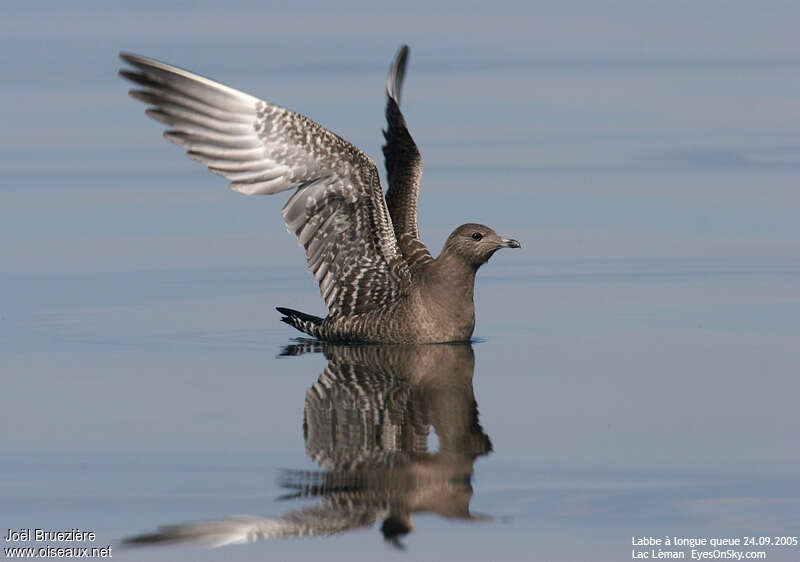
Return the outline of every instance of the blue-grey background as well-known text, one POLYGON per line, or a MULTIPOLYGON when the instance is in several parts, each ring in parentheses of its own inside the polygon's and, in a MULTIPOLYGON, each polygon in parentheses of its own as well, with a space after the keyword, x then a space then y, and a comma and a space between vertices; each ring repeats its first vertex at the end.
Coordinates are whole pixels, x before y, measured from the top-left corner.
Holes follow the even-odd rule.
MULTIPOLYGON (((435 254, 452 228, 466 221, 481 221, 522 242, 523 250, 498 253, 478 276, 475 391, 483 425, 496 451, 475 463, 473 510, 495 516, 494 523, 464 524, 421 515, 404 554, 384 545, 376 529, 323 540, 270 542, 210 551, 190 547, 114 552, 114 558, 137 560, 329 559, 630 560, 631 536, 771 536, 800 533, 800 450, 797 446, 800 336, 800 43, 796 38, 800 10, 794 2, 403 2, 159 2, 5 2, 0 20, 0 293, 0 530, 26 527, 95 529, 101 546, 166 523, 220 518, 235 514, 275 515, 292 507, 276 501, 278 468, 314 468, 305 458, 301 426, 304 394, 325 366, 321 355, 276 360, 278 350, 297 334, 279 322, 275 304, 321 314, 324 308, 295 240, 285 232, 279 213, 284 196, 245 198, 164 141, 117 75, 119 50, 129 50, 177 64, 310 116, 380 160, 384 75, 400 43, 412 48, 402 106, 426 162, 420 232, 435 254)), ((796 560, 800 550, 770 550, 768 560, 796 560)))

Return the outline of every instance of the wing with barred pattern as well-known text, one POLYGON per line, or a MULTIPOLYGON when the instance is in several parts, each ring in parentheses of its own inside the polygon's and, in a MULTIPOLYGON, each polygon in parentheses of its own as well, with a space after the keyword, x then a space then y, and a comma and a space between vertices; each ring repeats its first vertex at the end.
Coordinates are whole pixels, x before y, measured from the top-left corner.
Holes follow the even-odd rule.
POLYGON ((408 293, 410 282, 409 267, 398 246, 375 164, 365 153, 320 125, 304 116, 182 69, 154 60, 122 52, 119 56, 136 70, 121 70, 119 74, 142 87, 130 91, 133 97, 151 106, 146 114, 174 128, 164 133, 165 138, 186 148, 190 157, 207 165, 210 170, 231 180, 230 188, 245 194, 271 194, 297 188, 282 211, 288 229, 296 235, 306 251, 309 269, 314 274, 331 315, 357 314, 398 300, 408 293))
POLYGON ((395 233, 400 249, 411 267, 432 261, 432 256, 420 238, 418 230, 418 204, 423 166, 423 162, 419 151, 408 130, 405 119, 399 107, 409 50, 405 45, 397 52, 387 77, 387 99, 386 110, 387 128, 384 132, 386 143, 383 148, 389 186, 386 196, 387 203, 392 219, 395 233))

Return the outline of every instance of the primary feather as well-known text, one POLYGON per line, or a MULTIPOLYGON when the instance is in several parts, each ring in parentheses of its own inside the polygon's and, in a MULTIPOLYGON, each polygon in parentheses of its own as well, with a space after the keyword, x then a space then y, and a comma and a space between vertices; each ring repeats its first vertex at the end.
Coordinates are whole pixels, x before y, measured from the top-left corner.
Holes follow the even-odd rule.
POLYGON ((408 265, 397 244, 375 164, 358 148, 304 116, 182 69, 148 58, 123 52, 120 57, 137 71, 121 70, 121 75, 143 87, 130 91, 133 97, 152 106, 147 112, 150 117, 174 127, 163 134, 168 140, 185 148, 190 157, 207 165, 210 170, 231 180, 230 188, 248 195, 270 194, 297 188, 281 212, 288 227, 305 249, 309 268, 319 285, 324 300, 332 315, 358 314, 394 302, 406 294, 410 280, 408 265))

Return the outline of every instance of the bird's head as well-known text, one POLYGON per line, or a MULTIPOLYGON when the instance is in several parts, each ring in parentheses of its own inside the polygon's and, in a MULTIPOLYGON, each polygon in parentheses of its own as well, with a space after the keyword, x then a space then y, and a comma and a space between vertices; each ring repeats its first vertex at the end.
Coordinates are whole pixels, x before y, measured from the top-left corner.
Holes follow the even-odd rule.
POLYGON ((521 248, 520 243, 513 239, 502 238, 492 229, 484 225, 473 223, 468 223, 460 226, 453 231, 445 243, 442 254, 448 254, 457 256, 477 269, 483 264, 498 250, 502 248, 521 248))

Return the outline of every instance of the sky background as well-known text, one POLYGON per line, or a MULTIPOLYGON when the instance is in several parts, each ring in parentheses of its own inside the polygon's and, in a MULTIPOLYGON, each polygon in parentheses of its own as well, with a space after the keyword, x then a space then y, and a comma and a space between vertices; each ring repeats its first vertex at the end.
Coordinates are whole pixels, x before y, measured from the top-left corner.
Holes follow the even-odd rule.
MULTIPOLYGON (((522 243, 522 250, 500 252, 478 273, 475 396, 496 452, 475 464, 473 508, 506 523, 473 527, 424 516, 408 542, 414 559, 491 558, 493 544, 505 544, 504 559, 627 559, 633 532, 724 535, 795 532, 800 510, 797 395, 800 330, 800 43, 796 38, 800 7, 794 2, 406 2, 344 2, 5 2, 0 24, 0 232, 0 446, 9 456, 0 471, 0 527, 46 526, 96 528, 106 542, 167 523, 286 511, 273 480, 280 468, 315 468, 305 457, 302 430, 303 397, 326 364, 321 355, 275 359, 296 334, 280 323, 275 305, 321 314, 325 311, 300 249, 279 218, 285 196, 246 198, 166 142, 117 74, 122 49, 173 63, 309 116, 366 151, 381 166, 385 73, 399 45, 411 45, 402 107, 426 163, 419 217, 422 237, 435 255, 455 225, 479 221, 522 243)), ((387 550, 375 529, 326 541, 263 543, 226 551, 152 550, 127 559, 307 558, 321 551, 332 557, 403 557, 387 550)), ((796 560, 797 551, 774 552, 768 560, 796 560)))

